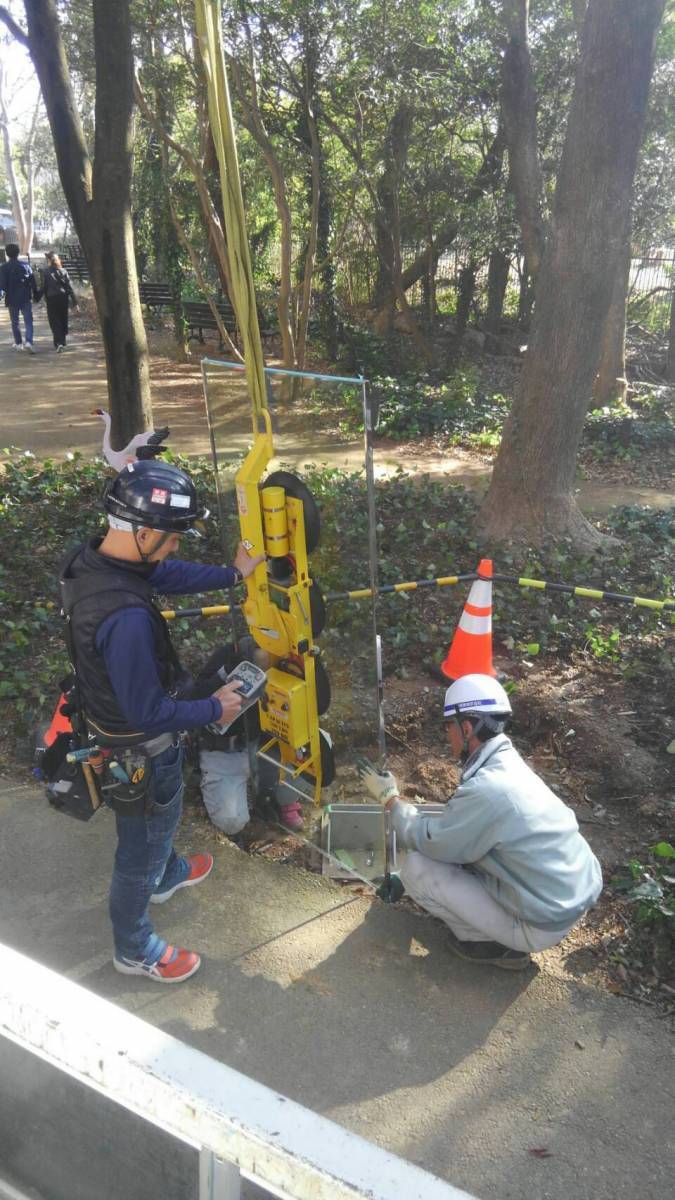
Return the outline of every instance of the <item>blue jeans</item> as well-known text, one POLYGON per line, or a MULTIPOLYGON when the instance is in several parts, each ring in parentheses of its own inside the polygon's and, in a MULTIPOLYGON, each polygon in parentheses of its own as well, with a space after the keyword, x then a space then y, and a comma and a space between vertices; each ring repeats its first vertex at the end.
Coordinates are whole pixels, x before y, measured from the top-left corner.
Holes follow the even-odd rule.
POLYGON ((173 845, 173 838, 182 813, 183 783, 182 773, 183 751, 180 745, 171 747, 151 760, 151 781, 144 814, 137 816, 116 815, 118 841, 109 898, 109 910, 112 923, 116 956, 155 962, 161 957, 168 944, 154 932, 148 914, 150 897, 159 886, 170 887, 185 877, 189 868, 185 860, 176 855, 173 845))
POLYGON ((32 302, 28 300, 19 306, 9 305, 9 311, 12 331, 16 345, 21 345, 22 339, 19 322, 19 314, 23 315, 25 330, 25 339, 27 343, 32 344, 33 340, 33 325, 32 302))

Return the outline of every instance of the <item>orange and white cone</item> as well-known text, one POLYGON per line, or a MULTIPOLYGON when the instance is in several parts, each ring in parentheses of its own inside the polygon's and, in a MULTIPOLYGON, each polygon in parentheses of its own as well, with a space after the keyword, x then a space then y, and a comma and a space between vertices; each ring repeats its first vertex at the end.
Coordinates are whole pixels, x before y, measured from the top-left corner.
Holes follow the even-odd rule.
POLYGON ((476 673, 497 676, 492 664, 492 585, 493 565, 491 560, 485 559, 478 564, 478 579, 472 585, 456 631, 441 670, 445 677, 453 681, 467 674, 476 673))

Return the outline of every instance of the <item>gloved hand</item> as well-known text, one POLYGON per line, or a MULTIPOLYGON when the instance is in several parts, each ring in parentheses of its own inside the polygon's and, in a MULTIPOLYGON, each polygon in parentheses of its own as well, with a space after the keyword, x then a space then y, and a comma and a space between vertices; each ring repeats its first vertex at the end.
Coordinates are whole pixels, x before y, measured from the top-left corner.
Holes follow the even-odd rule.
POLYGON ((360 781, 375 800, 384 806, 390 800, 398 796, 398 786, 395 776, 389 772, 379 772, 374 765, 366 758, 362 756, 356 759, 356 766, 360 781))

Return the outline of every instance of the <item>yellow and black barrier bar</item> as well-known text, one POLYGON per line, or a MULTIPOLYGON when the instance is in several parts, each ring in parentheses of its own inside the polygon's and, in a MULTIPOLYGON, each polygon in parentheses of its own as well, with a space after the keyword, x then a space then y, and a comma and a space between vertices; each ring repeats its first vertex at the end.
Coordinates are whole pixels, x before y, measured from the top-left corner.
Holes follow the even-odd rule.
MULTIPOLYGON (((377 596, 396 593, 411 592, 426 588, 450 586, 465 582, 472 582, 480 578, 476 572, 464 574, 382 585, 377 590, 377 596)), ((356 600, 369 598, 373 596, 373 590, 369 588, 360 589, 342 592, 330 592, 323 595, 324 601, 356 600)))
POLYGON ((535 580, 525 577, 512 576, 495 573, 493 577, 493 583, 504 583, 516 585, 522 588, 529 588, 571 595, 579 598, 628 604, 657 611, 675 611, 675 601, 654 599, 618 593, 605 590, 598 590, 580 586, 559 583, 543 580, 535 580))
MULTIPOLYGON (((560 593, 584 599, 622 603, 657 611, 675 611, 675 601, 648 598, 617 593, 611 591, 591 589, 586 587, 495 573, 491 579, 495 584, 504 583, 521 587, 560 593)), ((378 596, 456 585, 460 583, 476 581, 480 577, 477 572, 383 585, 376 591, 378 596)), ((168 620, 186 617, 214 617, 228 614, 232 610, 228 604, 200 608, 183 608, 163 611, 162 615, 168 620)), ((324 602, 351 601, 371 598, 374 594, 372 589, 365 588, 339 592, 328 592, 323 595, 324 602)))
POLYGON ((231 612, 231 606, 227 605, 216 605, 207 607, 181 608, 173 610, 163 610, 161 613, 165 620, 172 620, 187 617, 206 617, 206 618, 226 615, 231 612))

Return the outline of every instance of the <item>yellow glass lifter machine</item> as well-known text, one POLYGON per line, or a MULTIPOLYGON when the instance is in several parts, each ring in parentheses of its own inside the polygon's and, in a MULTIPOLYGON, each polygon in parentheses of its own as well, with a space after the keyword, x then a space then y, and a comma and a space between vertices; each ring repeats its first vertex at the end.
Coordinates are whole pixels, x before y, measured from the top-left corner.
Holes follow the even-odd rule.
POLYGON ((242 541, 253 556, 265 553, 268 558, 245 580, 246 594, 243 611, 251 636, 271 658, 265 694, 259 704, 263 743, 258 754, 279 766, 281 780, 302 795, 307 794, 296 787, 302 775, 318 804, 322 786, 332 782, 334 765, 330 742, 319 726, 319 717, 329 704, 329 686, 315 643, 323 625, 323 600, 309 573, 308 555, 319 540, 319 518, 315 503, 303 482, 287 472, 277 471, 262 479, 274 453, 271 419, 267 399, 263 357, 240 182, 234 128, 222 47, 220 0, 195 0, 196 26, 208 88, 209 116, 219 164, 232 290, 231 298, 242 338, 247 385, 252 406, 254 443, 236 476, 235 484, 242 541))

